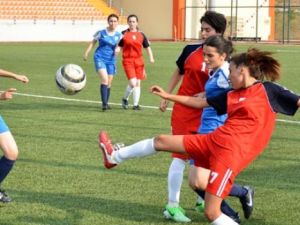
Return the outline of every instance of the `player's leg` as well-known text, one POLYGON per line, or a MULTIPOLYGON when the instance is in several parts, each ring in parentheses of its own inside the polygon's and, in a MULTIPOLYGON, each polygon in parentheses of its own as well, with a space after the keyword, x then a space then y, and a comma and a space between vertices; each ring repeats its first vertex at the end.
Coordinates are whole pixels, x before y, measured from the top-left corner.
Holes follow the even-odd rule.
POLYGON ((128 101, 129 97, 132 93, 136 84, 136 76, 135 72, 134 61, 129 59, 130 60, 123 60, 123 67, 128 80, 128 84, 125 90, 125 91, 124 95, 122 99, 122 105, 123 109, 128 109, 128 101))
POLYGON ((112 83, 113 81, 113 79, 116 73, 116 68, 115 64, 108 64, 107 67, 108 79, 107 94, 107 109, 110 109, 109 102, 110 95, 112 83))
POLYGON ((141 106, 140 108, 139 103, 141 92, 141 81, 142 80, 138 79, 136 80, 136 84, 133 90, 133 110, 141 110, 141 106))
POLYGON ((209 193, 206 193, 205 196, 205 203, 206 201, 205 210, 205 215, 212 225, 237 225, 240 223, 237 223, 229 217, 221 212, 220 207, 221 209, 221 204, 223 200, 222 198, 216 196, 209 193))
POLYGON ((99 68, 97 71, 98 77, 99 75, 100 83, 100 93, 102 104, 102 109, 104 112, 107 108, 107 97, 108 81, 108 76, 107 72, 106 67, 104 68, 99 68))
MULTIPOLYGON (((12 135, 2 118, 1 116, 0 119, 0 147, 2 150, 4 154, 0 160, 0 186, 4 180, 12 169, 15 162, 18 156, 18 149, 15 141, 12 135)), ((0 202, 10 202, 11 198, 6 194, 4 190, 0 189, 0 202)))
POLYGON ((176 136, 170 135, 160 135, 154 138, 142 140, 132 145, 121 148, 117 151, 115 151, 111 141, 108 135, 105 131, 101 131, 99 135, 99 142, 104 158, 104 164, 106 168, 111 168, 116 165, 121 163, 129 159, 135 158, 139 158, 155 154, 159 151, 170 152, 185 153, 183 145, 183 135, 177 135, 176 136))
MULTIPOLYGON (((210 175, 211 171, 207 169, 200 167, 193 165, 195 166, 191 166, 189 176, 189 184, 192 189, 203 199, 205 198, 205 191, 204 191, 208 184, 208 179, 210 175)), ((223 213, 231 218, 236 222, 240 223, 240 218, 238 212, 231 208, 229 204, 224 200, 221 204, 221 209, 222 213, 223 213)), ((203 204, 199 204, 196 209, 198 212, 204 211, 204 202, 200 202, 203 204)))
POLYGON ((173 154, 173 159, 170 165, 168 175, 168 204, 165 206, 164 215, 167 219, 171 219, 177 222, 190 222, 191 220, 185 215, 185 211, 181 208, 179 204, 180 200, 180 192, 183 179, 186 161, 186 155, 173 154))

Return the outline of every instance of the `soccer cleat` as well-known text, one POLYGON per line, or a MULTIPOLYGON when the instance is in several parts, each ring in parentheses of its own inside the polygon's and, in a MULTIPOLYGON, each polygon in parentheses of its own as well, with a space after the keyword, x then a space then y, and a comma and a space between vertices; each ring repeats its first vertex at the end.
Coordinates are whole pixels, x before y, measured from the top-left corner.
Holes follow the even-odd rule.
POLYGON ((128 109, 128 100, 123 98, 122 101, 122 105, 123 109, 128 109))
POLYGON ((132 110, 133 109, 134 110, 141 110, 141 107, 139 105, 133 106, 132 110))
POLYGON ((203 213, 205 208, 205 202, 203 201, 201 202, 197 202, 196 205, 195 210, 200 213, 203 213))
POLYGON ((3 189, 0 189, 0 202, 5 203, 11 202, 12 200, 3 189))
POLYGON ((108 169, 115 167, 117 164, 112 161, 111 157, 114 150, 114 148, 108 135, 105 131, 101 131, 99 134, 99 144, 101 151, 102 149, 103 156, 103 160, 104 166, 108 169))
POLYGON ((102 110, 103 112, 107 110, 108 109, 108 105, 102 105, 102 110))
POLYGON ((254 189, 248 186, 246 186, 242 187, 248 190, 247 195, 240 198, 240 202, 241 202, 244 214, 244 216, 247 220, 251 216, 254 206, 254 189))
POLYGON ((166 205, 163 213, 165 218, 168 219, 170 219, 176 222, 191 222, 191 218, 190 220, 185 214, 185 212, 180 206, 176 207, 170 207, 167 205, 166 205))

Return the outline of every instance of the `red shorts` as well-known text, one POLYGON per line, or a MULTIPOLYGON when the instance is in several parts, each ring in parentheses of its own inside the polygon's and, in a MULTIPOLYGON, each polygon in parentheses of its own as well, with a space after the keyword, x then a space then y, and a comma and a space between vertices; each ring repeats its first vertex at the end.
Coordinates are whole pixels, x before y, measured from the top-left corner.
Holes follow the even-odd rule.
MULTIPOLYGON (((188 124, 186 127, 186 123, 173 123, 172 121, 172 134, 175 135, 180 135, 192 134, 194 133, 189 130, 189 128, 188 124)), ((174 158, 178 158, 184 160, 188 160, 189 158, 190 157, 186 154, 176 153, 172 153, 172 157, 174 158)))
POLYGON ((139 79, 140 80, 144 80, 146 77, 145 71, 143 58, 130 58, 126 59, 123 59, 122 63, 123 65, 124 70, 128 79, 129 80, 133 78, 139 79))
POLYGON ((186 135, 183 139, 183 144, 187 153, 195 162, 195 166, 202 167, 211 170, 210 176, 207 187, 205 191, 209 192, 209 193, 219 197, 224 198, 229 194, 231 189, 234 182, 235 177, 237 174, 230 167, 226 166, 224 162, 215 156, 210 150, 209 142, 207 136, 208 135, 186 135))

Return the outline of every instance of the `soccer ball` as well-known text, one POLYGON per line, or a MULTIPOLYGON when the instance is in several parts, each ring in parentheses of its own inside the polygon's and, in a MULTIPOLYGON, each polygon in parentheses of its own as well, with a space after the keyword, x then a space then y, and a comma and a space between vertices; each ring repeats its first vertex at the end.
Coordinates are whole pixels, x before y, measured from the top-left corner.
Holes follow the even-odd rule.
POLYGON ((74 64, 67 64, 62 66, 57 70, 56 75, 56 84, 60 91, 68 95, 73 95, 77 93, 82 90, 85 86, 86 82, 86 77, 85 73, 82 68, 78 65, 74 64))

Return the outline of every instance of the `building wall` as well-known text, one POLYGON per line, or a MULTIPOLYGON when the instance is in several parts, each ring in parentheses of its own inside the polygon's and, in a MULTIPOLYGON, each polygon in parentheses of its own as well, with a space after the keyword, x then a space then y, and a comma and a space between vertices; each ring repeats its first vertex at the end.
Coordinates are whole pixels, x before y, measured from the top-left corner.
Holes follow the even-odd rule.
POLYGON ((139 19, 139 25, 140 29, 144 32, 149 39, 172 39, 172 29, 173 23, 172 18, 173 14, 172 9, 173 11, 173 0, 113 0, 113 4, 119 9, 123 10, 125 15, 132 14, 136 14, 139 19))

